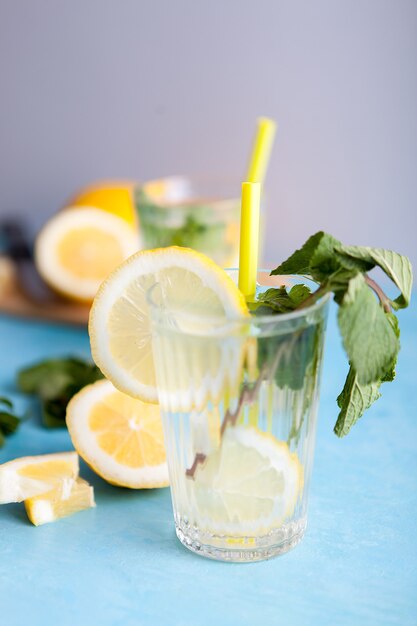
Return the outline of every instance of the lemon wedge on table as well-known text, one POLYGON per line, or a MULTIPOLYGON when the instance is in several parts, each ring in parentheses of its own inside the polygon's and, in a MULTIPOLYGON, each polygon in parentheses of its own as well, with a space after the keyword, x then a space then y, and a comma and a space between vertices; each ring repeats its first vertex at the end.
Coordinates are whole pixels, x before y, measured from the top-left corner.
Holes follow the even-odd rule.
POLYGON ((291 453, 286 443, 253 427, 235 426, 227 428, 218 449, 208 455, 204 463, 196 468, 193 480, 188 481, 189 498, 194 502, 194 513, 197 525, 202 528, 208 528, 211 532, 230 534, 235 536, 253 534, 266 534, 271 528, 280 526, 285 518, 292 514, 303 485, 303 469, 295 453, 291 453))
POLYGON ((36 526, 51 522, 56 520, 95 506, 93 487, 86 481, 78 477, 75 481, 70 479, 64 479, 55 487, 48 492, 25 500, 24 503, 29 520, 36 526))
POLYGON ((169 485, 162 425, 159 406, 134 399, 116 390, 110 381, 103 380, 87 386, 72 398, 67 408, 67 425, 74 446, 80 455, 102 478, 115 485, 133 488, 147 488, 164 487, 169 485))
POLYGON ((68 208, 58 213, 47 222, 38 235, 35 245, 35 264, 41 276, 53 289, 70 298, 90 302, 94 297, 101 283, 115 267, 140 248, 139 236, 124 219, 101 209, 92 207, 81 208, 68 208))
POLYGON ((22 501, 50 491, 62 480, 75 480, 79 473, 79 460, 76 452, 64 452, 45 455, 18 458, 0 465, 0 504, 22 501))
POLYGON ((68 206, 73 207, 95 207, 101 209, 117 216, 123 219, 133 228, 138 229, 138 220, 133 198, 133 192, 136 182, 132 181, 103 180, 90 184, 82 189, 68 202, 68 206))
MULTIPOLYGON (((93 358, 106 377, 121 391, 148 402, 157 402, 158 398, 153 357, 151 328, 147 300, 147 292, 155 283, 159 283, 168 301, 175 301, 179 307, 192 314, 209 314, 226 321, 248 314, 245 299, 232 280, 225 272, 206 256, 193 250, 174 246, 161 249, 142 251, 132 256, 115 270, 100 287, 90 312, 89 331, 93 358)), ((208 365, 196 362, 196 367, 201 366, 203 376, 208 365)), ((180 371, 181 366, 177 363, 175 367, 180 371)))

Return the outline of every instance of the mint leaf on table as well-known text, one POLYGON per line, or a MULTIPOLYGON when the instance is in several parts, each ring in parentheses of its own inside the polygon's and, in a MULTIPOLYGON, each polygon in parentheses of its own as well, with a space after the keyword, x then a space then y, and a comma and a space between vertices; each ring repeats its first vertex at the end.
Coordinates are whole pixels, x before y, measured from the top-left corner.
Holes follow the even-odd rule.
POLYGON ((36 395, 41 401, 43 424, 48 427, 58 427, 65 426, 66 407, 70 399, 85 386, 103 378, 101 371, 94 365, 77 358, 67 358, 46 360, 22 370, 18 374, 17 384, 22 392, 36 395))
MULTIPOLYGON (((337 400, 340 410, 335 429, 337 436, 344 436, 362 415, 380 396, 379 389, 382 383, 392 381, 395 376, 395 367, 400 346, 398 321, 392 310, 404 308, 409 305, 413 280, 411 263, 408 258, 392 251, 379 248, 346 246, 332 236, 320 231, 309 238, 303 246, 272 271, 270 275, 285 275, 292 274, 310 277, 318 283, 317 290, 301 300, 296 308, 302 308, 311 304, 327 293, 332 292, 338 307, 338 323, 350 367, 344 388, 337 400), (381 288, 367 273, 377 266, 382 269, 399 290, 401 294, 392 301, 381 288)), ((267 294, 268 306, 276 300, 285 301, 284 295, 267 294)), ((276 307, 270 309, 277 313, 284 312, 276 307)))
POLYGON ((13 403, 9 399, 4 397, 0 397, 0 448, 4 446, 5 442, 5 437, 15 432, 19 426, 21 420, 18 416, 14 414, 13 407, 13 403))

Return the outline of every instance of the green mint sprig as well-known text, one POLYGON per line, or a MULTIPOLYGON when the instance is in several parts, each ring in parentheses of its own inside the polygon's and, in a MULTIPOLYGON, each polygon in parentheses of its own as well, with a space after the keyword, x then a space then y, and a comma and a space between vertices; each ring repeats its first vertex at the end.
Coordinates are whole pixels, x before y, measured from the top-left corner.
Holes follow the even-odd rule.
POLYGON ((20 424, 21 420, 14 412, 13 407, 13 403, 9 399, 4 397, 0 397, 0 449, 5 445, 5 437, 15 432, 18 428, 20 424))
POLYGON ((310 237, 303 246, 272 271, 270 275, 292 275, 309 276, 320 285, 313 293, 300 289, 296 292, 300 297, 298 301, 291 295, 294 287, 287 293, 285 288, 271 289, 262 294, 254 308, 254 313, 261 312, 283 313, 291 310, 304 308, 312 304, 325 294, 331 292, 338 307, 338 323, 350 367, 344 387, 337 400, 340 411, 333 431, 340 437, 344 436, 363 414, 380 396, 379 389, 382 383, 392 381, 395 376, 395 368, 400 345, 400 332, 397 318, 393 311, 407 307, 410 301, 413 277, 411 263, 407 257, 385 249, 344 245, 332 236, 321 231, 310 237), (367 273, 378 266, 400 290, 400 295, 392 301, 375 281, 367 273))
POLYGON ((103 378, 101 371, 94 365, 77 358, 63 358, 46 360, 24 369, 19 372, 17 382, 18 386, 24 393, 37 395, 41 402, 43 424, 47 427, 65 427, 66 408, 70 399, 85 386, 103 378))

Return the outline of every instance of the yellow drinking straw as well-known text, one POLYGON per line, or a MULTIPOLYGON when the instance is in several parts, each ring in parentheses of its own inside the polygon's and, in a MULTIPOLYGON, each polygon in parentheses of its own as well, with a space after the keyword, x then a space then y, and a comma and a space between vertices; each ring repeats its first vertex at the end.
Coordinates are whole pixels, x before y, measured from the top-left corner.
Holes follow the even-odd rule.
POLYGON ((259 231, 260 191, 261 186, 259 182, 243 182, 242 186, 241 209, 240 234, 239 278, 238 285, 240 290, 248 301, 255 296, 258 259, 259 231))
POLYGON ((266 118, 259 118, 257 134, 254 143, 246 182, 242 184, 240 235, 239 278, 238 287, 248 301, 253 299, 256 292, 256 283, 258 260, 259 234, 260 204, 260 197, 261 185, 264 181, 276 130, 276 124, 273 120, 266 118))
POLYGON ((264 181, 274 140, 276 129, 276 123, 271 119, 262 117, 258 119, 258 127, 252 151, 250 163, 246 180, 250 182, 258 182, 262 184, 264 181))

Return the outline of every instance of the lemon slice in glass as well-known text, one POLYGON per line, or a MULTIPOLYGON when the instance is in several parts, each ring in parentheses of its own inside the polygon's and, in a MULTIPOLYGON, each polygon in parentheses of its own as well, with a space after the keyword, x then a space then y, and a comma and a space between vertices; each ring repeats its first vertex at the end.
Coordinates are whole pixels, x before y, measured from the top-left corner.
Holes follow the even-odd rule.
POLYGON ((205 462, 196 469, 194 476, 188 483, 189 496, 193 502, 194 520, 198 526, 216 534, 229 534, 240 537, 243 528, 246 536, 264 534, 281 525, 285 519, 292 515, 303 484, 303 469, 295 453, 291 453, 286 443, 253 427, 237 426, 227 428, 218 449, 207 456, 205 462))

